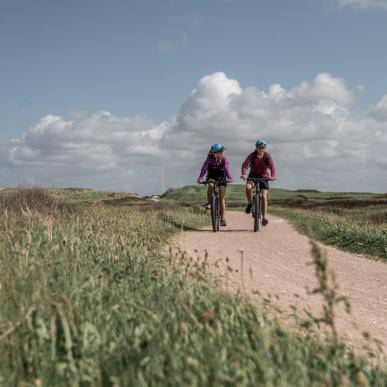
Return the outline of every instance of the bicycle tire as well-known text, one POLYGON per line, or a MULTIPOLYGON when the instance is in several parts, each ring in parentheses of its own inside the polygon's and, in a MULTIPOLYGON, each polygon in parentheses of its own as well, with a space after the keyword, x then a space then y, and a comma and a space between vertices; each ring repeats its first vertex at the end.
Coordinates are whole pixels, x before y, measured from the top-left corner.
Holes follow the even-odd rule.
POLYGON ((217 229, 217 225, 218 221, 217 220, 218 216, 217 205, 218 205, 216 195, 213 194, 211 197, 211 216, 213 232, 219 231, 217 229))
POLYGON ((216 215, 216 228, 218 232, 220 229, 220 211, 219 202, 219 198, 217 195, 216 200, 216 210, 217 208, 216 215))
POLYGON ((254 224, 254 232, 260 231, 259 230, 260 221, 261 203, 261 199, 259 195, 260 194, 258 194, 254 196, 253 208, 254 224))

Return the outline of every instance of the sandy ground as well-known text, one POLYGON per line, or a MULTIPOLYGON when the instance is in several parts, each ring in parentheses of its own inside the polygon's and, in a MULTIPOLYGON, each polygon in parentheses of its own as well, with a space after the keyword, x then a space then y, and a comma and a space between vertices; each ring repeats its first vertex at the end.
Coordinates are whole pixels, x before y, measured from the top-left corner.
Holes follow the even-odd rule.
MULTIPOLYGON (((252 230, 253 224, 252 217, 241 212, 228 212, 227 216, 228 226, 223 228, 217 233, 212 232, 210 226, 197 231, 181 233, 170 241, 171 245, 186 251, 189 256, 203 260, 205 255, 208 255, 209 271, 219 277, 224 288, 229 291, 239 290, 248 296, 259 292, 261 297, 270 299, 273 305, 278 306, 283 312, 284 319, 290 323, 291 305, 296 306, 300 312, 304 309, 311 311, 316 315, 321 311, 321 296, 308 294, 308 290, 314 289, 317 283, 312 262, 311 246, 307 237, 298 233, 287 220, 272 216, 268 217, 270 223, 255 234, 252 230)), ((320 245, 327 251, 330 267, 336 273, 339 284, 339 293, 348 297, 352 306, 352 315, 345 313, 344 308, 340 307, 337 314, 337 326, 341 337, 355 348, 362 348, 368 342, 362 337, 362 332, 369 332, 373 338, 381 342, 384 353, 387 354, 387 264, 380 261, 371 260, 363 256, 347 253, 331 247, 320 245)))

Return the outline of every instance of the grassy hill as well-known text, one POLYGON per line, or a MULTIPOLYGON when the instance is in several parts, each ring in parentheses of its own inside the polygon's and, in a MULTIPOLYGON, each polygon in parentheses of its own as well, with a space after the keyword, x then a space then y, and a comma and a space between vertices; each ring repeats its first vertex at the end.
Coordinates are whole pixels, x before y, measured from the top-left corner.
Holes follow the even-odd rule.
MULTIPOLYGON (((0 386, 138 386, 155 385, 322 386, 361 385, 384 386, 387 379, 386 365, 378 362, 377 353, 361 356, 355 354, 327 333, 323 342, 318 341, 314 325, 299 328, 300 334, 288 330, 271 318, 259 300, 247 302, 243 298, 222 293, 206 275, 204 266, 193 263, 182 253, 166 256, 159 253, 166 238, 179 230, 199 227, 208 221, 208 215, 189 207, 179 205, 180 200, 168 197, 160 204, 125 193, 117 194, 93 191, 45 190, 41 189, 21 190, 0 193, 0 205, 3 215, 0 221, 0 386)), ((196 195, 196 187, 185 189, 196 195)))
MULTIPOLYGON (((270 203, 276 205, 305 208, 328 207, 333 208, 337 207, 352 208, 359 206, 383 206, 383 210, 387 210, 387 194, 367 193, 337 192, 323 192, 315 190, 289 190, 274 188, 270 188, 270 203)), ((164 199, 176 201, 184 205, 195 205, 202 204, 205 200, 206 187, 201 185, 196 185, 192 186, 188 186, 176 189, 170 189, 165 192, 163 196, 164 199)), ((240 184, 230 184, 227 188, 227 199, 228 207, 232 208, 241 207, 246 204, 245 190, 245 186, 240 184)))

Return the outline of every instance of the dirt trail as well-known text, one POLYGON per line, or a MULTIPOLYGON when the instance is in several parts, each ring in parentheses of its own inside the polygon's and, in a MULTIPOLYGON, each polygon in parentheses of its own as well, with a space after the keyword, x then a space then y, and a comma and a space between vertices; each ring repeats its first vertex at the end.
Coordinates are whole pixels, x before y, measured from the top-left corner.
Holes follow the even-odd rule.
MULTIPOLYGON (((196 231, 182 233, 172 240, 170 244, 187 252, 189 256, 203 260, 207 251, 210 266, 209 271, 219 276, 224 287, 230 291, 239 289, 248 295, 258 291, 263 297, 270 298, 286 315, 291 313, 291 305, 297 306, 298 310, 306 308, 316 313, 322 308, 320 296, 307 295, 307 290, 313 289, 317 284, 313 266, 307 264, 312 261, 311 248, 308 237, 297 232, 286 220, 273 216, 269 217, 269 225, 263 228, 257 233, 252 232, 252 217, 240 212, 228 212, 228 227, 222 228, 220 233, 213 233, 209 227, 196 231), (243 249, 243 273, 241 269, 241 249, 243 249), (234 271, 227 270, 227 266, 233 267, 234 271)), ((358 255, 343 252, 332 247, 324 246, 328 254, 330 267, 336 272, 340 288, 339 293, 348 297, 352 305, 352 315, 348 316, 343 310, 338 313, 337 323, 340 334, 346 342, 355 347, 361 347, 365 342, 360 332, 367 331, 376 339, 380 340, 385 354, 387 354, 387 264, 379 261, 374 261, 358 255), (359 328, 354 329, 353 320, 359 328)))

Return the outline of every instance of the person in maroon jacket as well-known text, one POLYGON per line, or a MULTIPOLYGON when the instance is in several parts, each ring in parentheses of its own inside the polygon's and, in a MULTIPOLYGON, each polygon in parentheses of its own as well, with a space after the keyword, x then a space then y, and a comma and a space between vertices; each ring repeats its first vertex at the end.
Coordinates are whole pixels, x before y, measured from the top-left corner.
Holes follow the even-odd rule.
POLYGON ((262 211, 262 225, 264 226, 268 224, 266 217, 268 205, 268 193, 269 187, 268 180, 272 181, 276 180, 276 170, 274 162, 270 154, 266 152, 267 142, 261 138, 256 141, 256 150, 247 156, 242 166, 242 179, 247 181, 246 188, 246 195, 248 203, 245 211, 247 214, 251 212, 252 204, 252 198, 253 188, 255 187, 255 183, 249 180, 249 178, 258 178, 267 179, 267 181, 259 182, 261 190, 263 202, 262 211), (248 177, 247 174, 247 170, 250 169, 248 177), (270 174, 269 176, 268 170, 270 170, 270 174))

